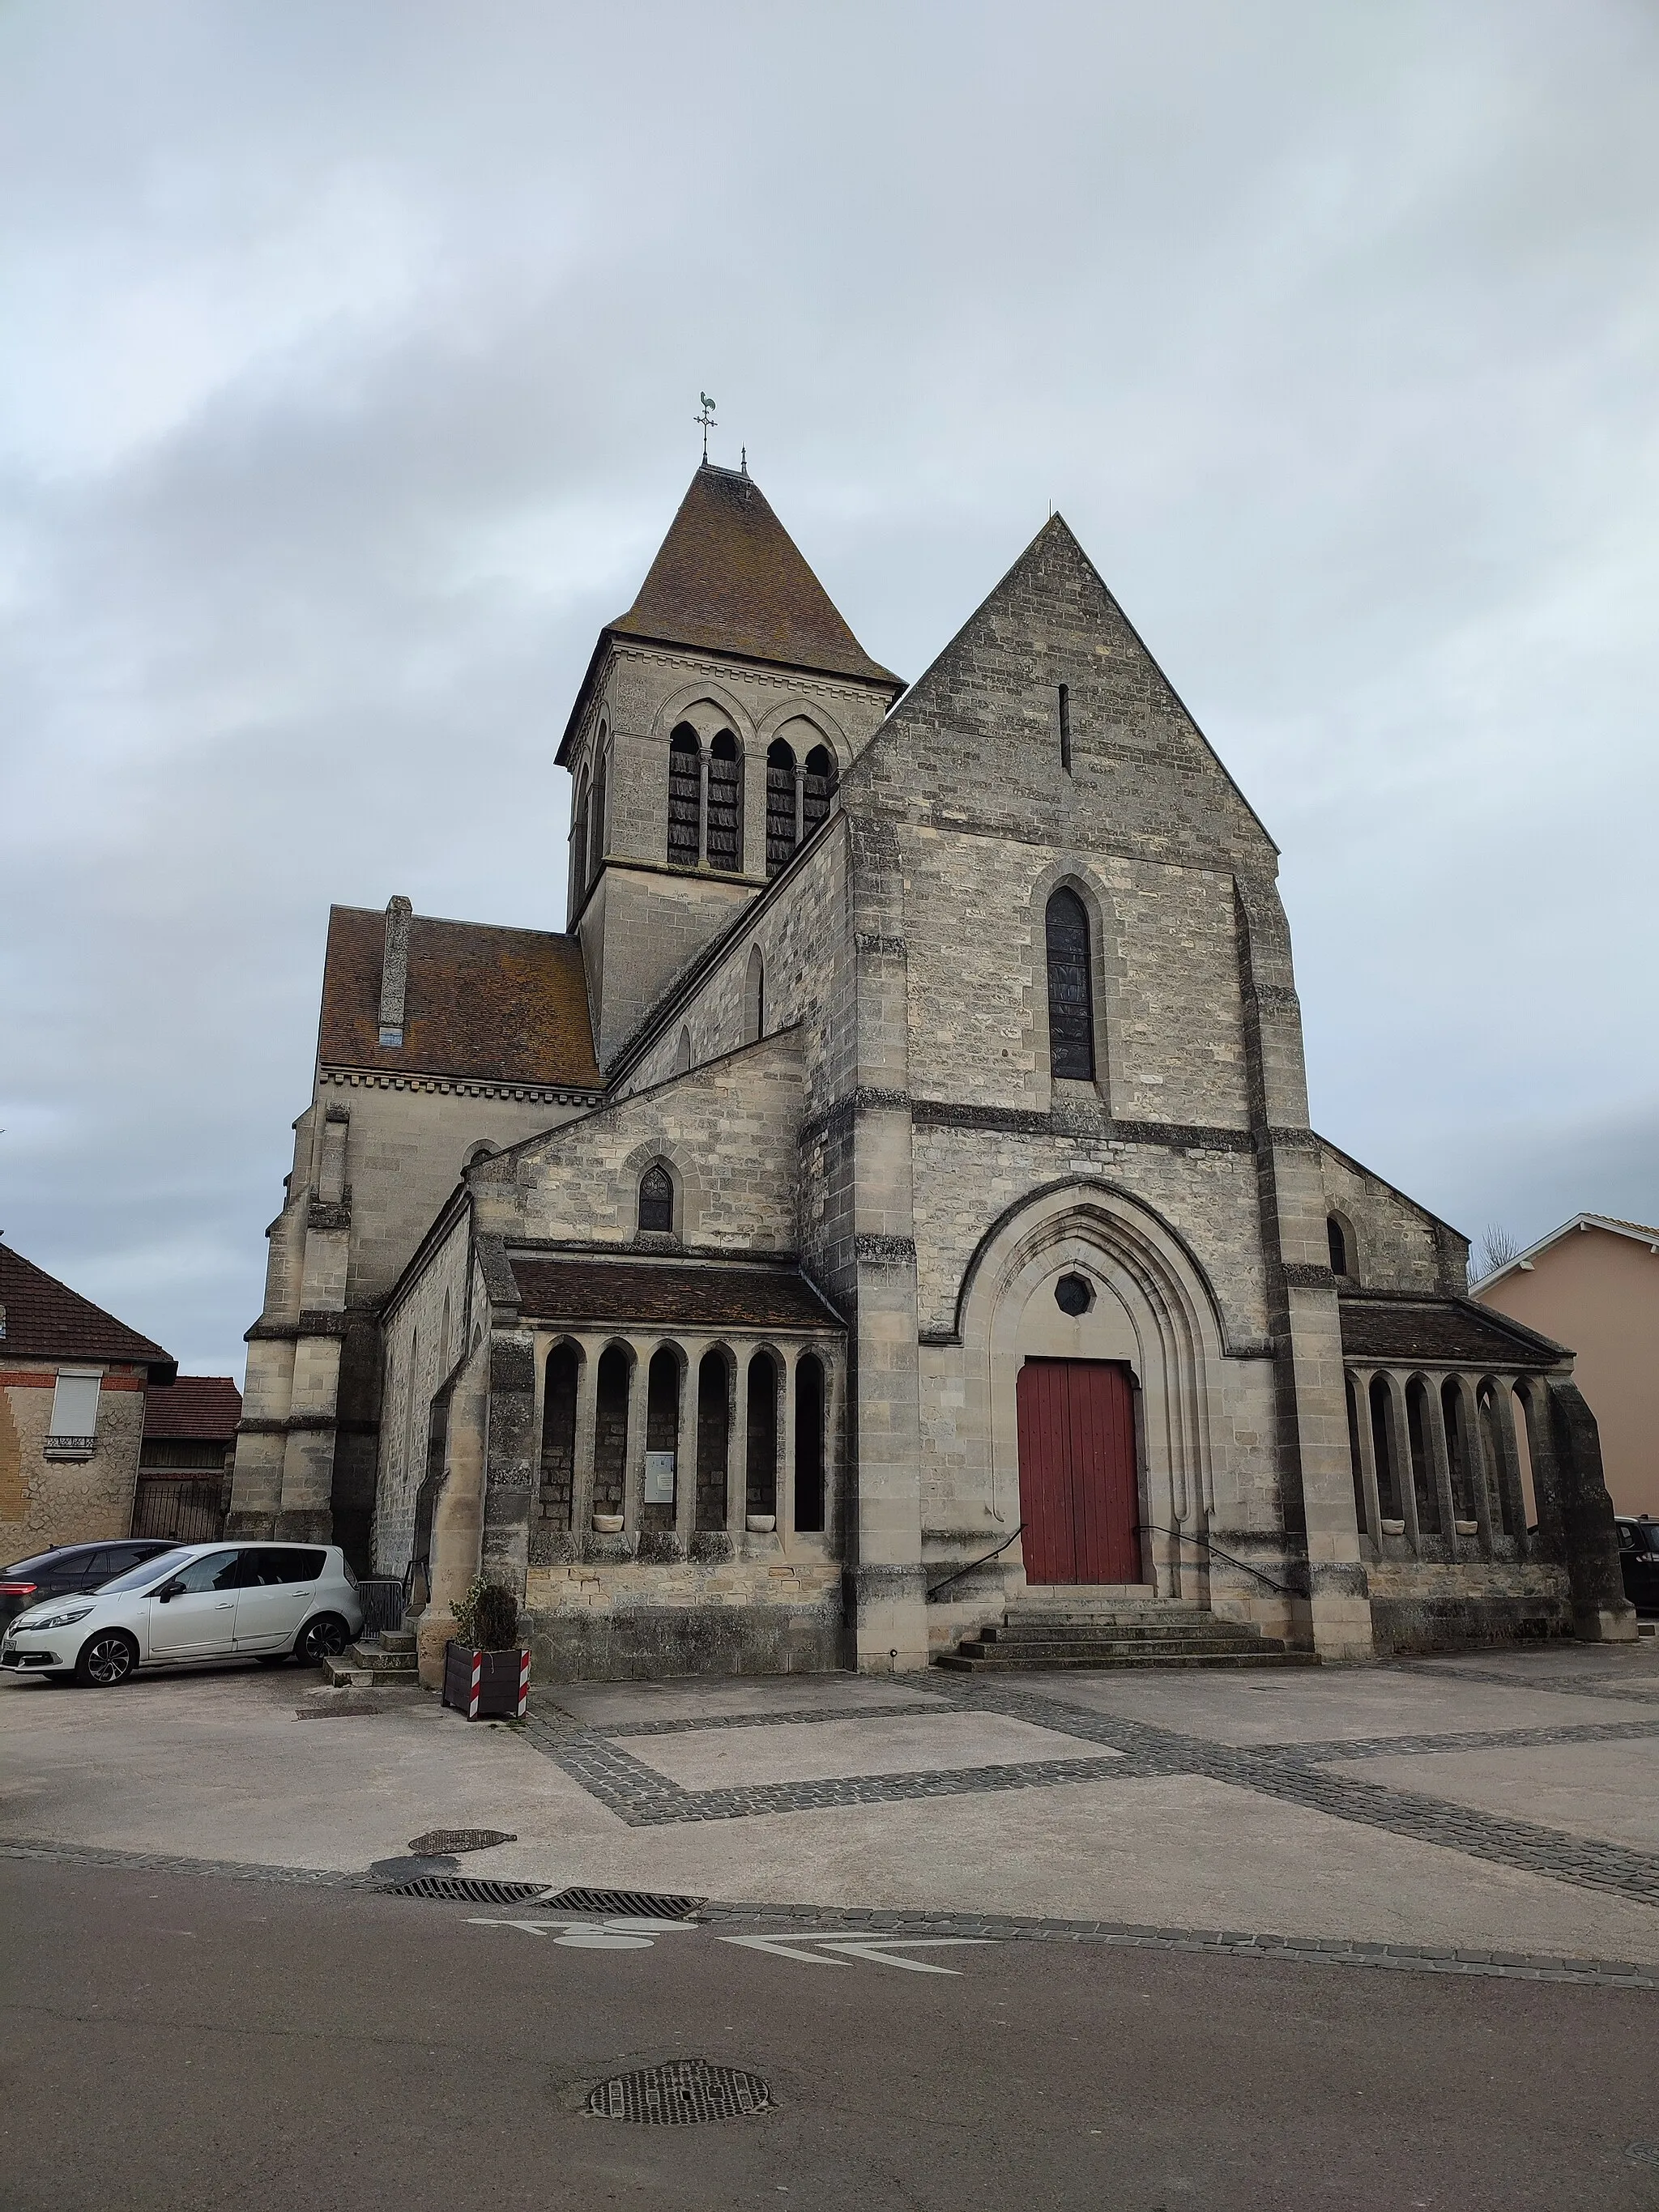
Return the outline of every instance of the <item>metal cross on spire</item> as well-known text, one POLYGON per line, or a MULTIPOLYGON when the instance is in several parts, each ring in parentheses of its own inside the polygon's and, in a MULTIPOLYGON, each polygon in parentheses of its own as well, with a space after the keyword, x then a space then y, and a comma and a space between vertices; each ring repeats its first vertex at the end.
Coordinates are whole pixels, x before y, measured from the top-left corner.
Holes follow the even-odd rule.
POLYGON ((702 427, 703 436, 702 460, 706 465, 708 459, 708 429, 712 427, 719 427, 712 413, 716 404, 705 392, 700 394, 702 411, 694 420, 702 427))

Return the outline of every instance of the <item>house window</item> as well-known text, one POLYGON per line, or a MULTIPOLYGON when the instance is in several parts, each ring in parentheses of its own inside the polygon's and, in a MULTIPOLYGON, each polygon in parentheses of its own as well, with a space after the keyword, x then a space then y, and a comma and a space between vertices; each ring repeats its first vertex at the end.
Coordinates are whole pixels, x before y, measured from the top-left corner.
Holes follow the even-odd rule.
POLYGON ((1054 1079, 1092 1081, 1095 1073, 1090 937, 1086 909, 1076 892, 1065 886, 1055 891, 1047 905, 1046 924, 1050 1070, 1054 1079))
POLYGON ((720 731, 711 742, 708 768, 707 859, 711 868, 738 872, 742 866, 740 786, 740 763, 737 741, 729 730, 720 731))
POLYGON ((797 805, 797 767, 795 753, 786 740, 775 739, 769 748, 767 769, 766 872, 769 878, 785 867, 794 851, 798 838, 797 805))
POLYGON ((47 1445, 52 1449, 91 1450, 95 1440, 101 1373, 61 1370, 57 1376, 47 1445))
POLYGON ((674 1188, 672 1176, 664 1164, 658 1162, 648 1168, 640 1181, 638 1203, 638 1228, 641 1234, 672 1234, 674 1224, 674 1188))
POLYGON ((690 725, 681 724, 672 734, 669 761, 667 853, 669 863, 694 867, 700 859, 701 747, 696 732, 690 725))

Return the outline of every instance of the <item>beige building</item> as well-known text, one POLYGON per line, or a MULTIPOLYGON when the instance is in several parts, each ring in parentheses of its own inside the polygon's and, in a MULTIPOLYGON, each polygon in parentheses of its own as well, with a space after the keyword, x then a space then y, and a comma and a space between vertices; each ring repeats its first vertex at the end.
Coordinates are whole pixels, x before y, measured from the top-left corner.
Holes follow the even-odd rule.
POLYGON ((63 1544, 126 1535, 131 1526, 149 1388, 173 1383, 177 1364, 164 1350, 0 1243, 0 1560, 9 1562, 63 1544))
MULTIPOLYGON (((335 910, 316 1067, 252 1345, 230 1529, 346 1540, 359 1565, 430 1589, 419 1641, 428 1674, 478 1565, 521 1594, 539 1668, 558 1675, 851 1665, 883 1673, 917 1668, 1019 1607, 1110 1596, 1334 1657, 1522 1634, 1632 1634, 1589 1422, 1561 1346, 1468 1299, 1464 1238, 1310 1127, 1294 975, 1273 841, 1061 519, 1054 518, 912 686, 865 653, 748 474, 702 466, 630 610, 601 630, 556 757, 573 781, 565 935, 335 910), (1522 1498, 1522 1433, 1540 1502, 1534 1534, 1522 1498)), ((478 805, 504 799, 481 765, 478 805)))
POLYGON ((1472 1293, 1483 1304, 1576 1349, 1575 1376, 1596 1419, 1607 1485, 1617 1512, 1659 1517, 1659 1229, 1594 1214, 1579 1214, 1479 1284, 1472 1293))

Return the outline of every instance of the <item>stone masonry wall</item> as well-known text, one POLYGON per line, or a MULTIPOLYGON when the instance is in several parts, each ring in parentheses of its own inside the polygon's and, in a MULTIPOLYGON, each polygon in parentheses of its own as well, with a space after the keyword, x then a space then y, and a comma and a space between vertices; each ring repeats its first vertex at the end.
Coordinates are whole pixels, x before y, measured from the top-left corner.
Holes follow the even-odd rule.
MULTIPOLYGON (((58 1545, 127 1535, 131 1528, 145 1406, 145 1372, 143 1369, 105 1368, 100 1395, 95 1449, 85 1462, 47 1460, 44 1450, 54 1398, 58 1363, 34 1359, 0 1359, 0 1559, 13 1560, 58 1545)), ((77 1370, 96 1367, 97 1362, 71 1362, 77 1370)))
POLYGON ((411 1554, 416 1493, 426 1472, 432 1398, 464 1356, 471 1337, 473 1315, 482 1308, 471 1258, 470 1213, 462 1207, 386 1321, 383 1331, 383 1395, 374 1496, 374 1557, 377 1573, 401 1574, 411 1554))
POLYGON ((1349 1261, 1362 1287, 1461 1294, 1466 1288, 1463 1240, 1398 1190, 1322 1140, 1318 1159, 1328 1206, 1347 1223, 1357 1247, 1349 1261))

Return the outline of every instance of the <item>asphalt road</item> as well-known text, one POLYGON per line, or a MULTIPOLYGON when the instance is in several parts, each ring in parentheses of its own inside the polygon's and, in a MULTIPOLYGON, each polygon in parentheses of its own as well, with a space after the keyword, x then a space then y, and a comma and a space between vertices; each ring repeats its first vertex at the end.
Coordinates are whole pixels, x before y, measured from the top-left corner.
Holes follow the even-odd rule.
POLYGON ((950 2208, 1455 2208, 1455 2212, 1659 2209, 1659 2169, 1627 2147, 1659 2145, 1659 1999, 1651 1993, 1018 1942, 929 1950, 908 1942, 851 1954, 782 1933, 781 1953, 702 1927, 599 1948, 506 1925, 512 1908, 440 1905, 317 1888, 0 1859, 0 2204, 27 2212, 504 2212, 570 2206, 950 2208), (697 2126, 644 2126, 585 2113, 593 2083, 629 2068, 694 2057, 754 2071, 770 2085, 774 2110, 697 2126))

